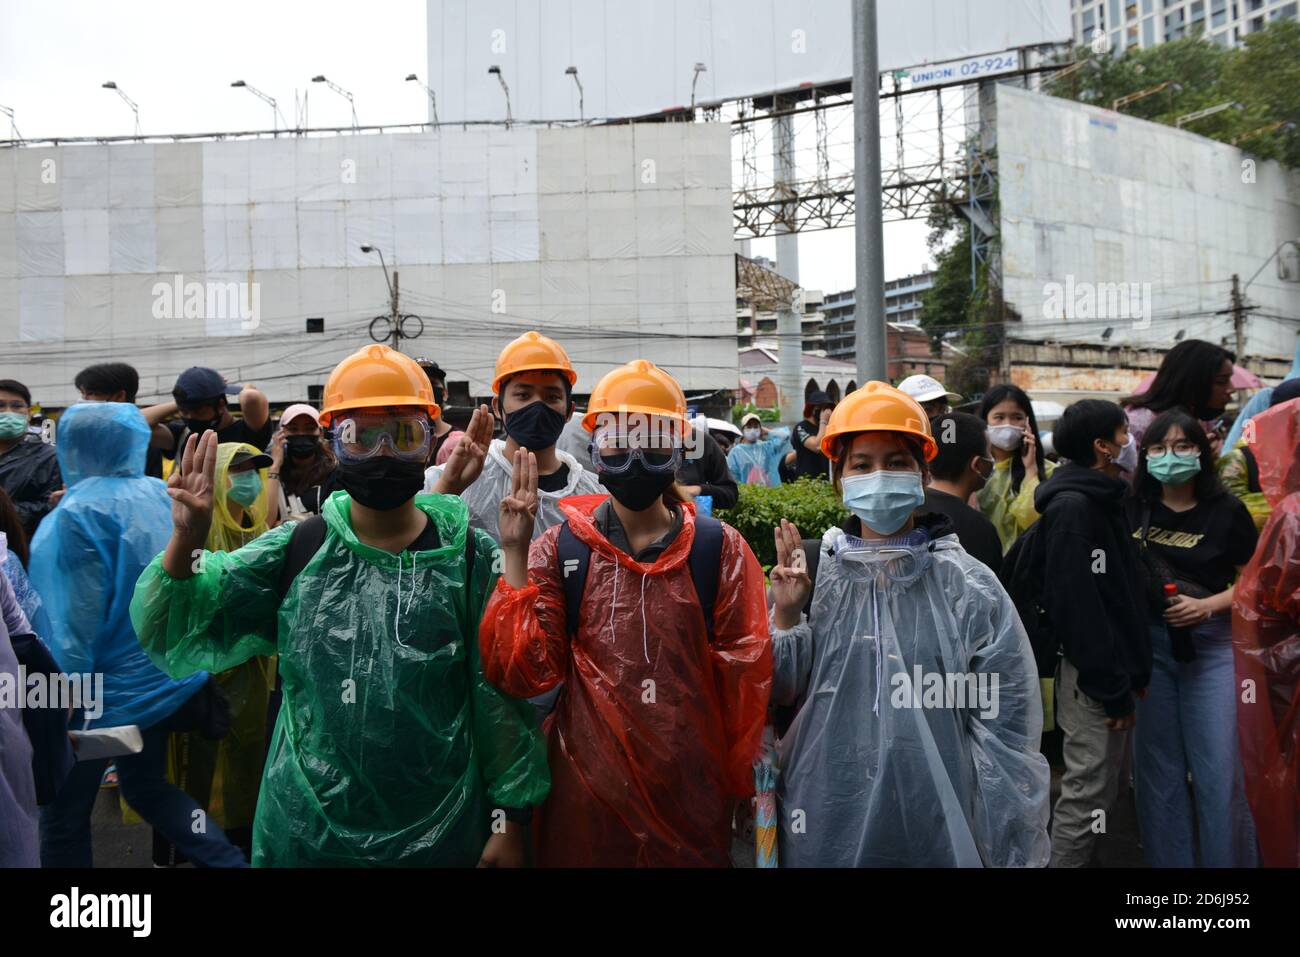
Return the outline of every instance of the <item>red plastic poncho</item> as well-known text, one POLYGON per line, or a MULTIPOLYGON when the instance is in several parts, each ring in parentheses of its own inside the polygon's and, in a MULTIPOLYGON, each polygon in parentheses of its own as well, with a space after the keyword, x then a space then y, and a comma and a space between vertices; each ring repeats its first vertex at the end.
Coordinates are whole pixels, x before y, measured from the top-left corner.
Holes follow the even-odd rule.
POLYGON ((579 496, 561 502, 573 534, 592 548, 580 623, 572 642, 568 637, 561 571, 557 566, 558 525, 533 542, 529 557, 530 585, 516 590, 501 579, 484 612, 479 636, 487 679, 514 697, 536 696, 565 682, 555 710, 545 723, 553 787, 535 823, 539 866, 728 866, 734 800, 753 795, 753 763, 759 751, 771 685, 772 661, 762 569, 738 531, 725 527, 714 620, 714 641, 710 644, 687 560, 695 532, 695 506, 685 505, 682 531, 655 563, 640 564, 611 544, 596 528, 590 516, 606 496, 579 496))
POLYGON ((1233 608, 1233 635, 1238 682, 1243 691, 1238 697, 1238 729, 1247 790, 1265 866, 1300 866, 1300 631, 1300 402, 1299 398, 1270 409, 1251 420, 1255 435, 1251 447, 1259 465, 1260 485, 1274 512, 1261 533, 1256 552, 1235 586, 1233 608), (1254 698, 1245 693, 1247 679, 1253 683, 1254 698))

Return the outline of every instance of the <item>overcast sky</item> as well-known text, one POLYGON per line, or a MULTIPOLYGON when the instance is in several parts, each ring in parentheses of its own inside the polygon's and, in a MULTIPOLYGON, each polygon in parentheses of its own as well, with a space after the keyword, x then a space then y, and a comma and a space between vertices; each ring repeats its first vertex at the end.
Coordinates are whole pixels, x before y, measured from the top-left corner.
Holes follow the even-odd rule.
MULTIPOLYGON (((348 101, 310 78, 320 73, 352 93, 361 125, 421 123, 427 119, 427 97, 416 84, 402 81, 412 71, 427 81, 426 0, 225 0, 219 3, 187 0, 0 0, 0 104, 15 109, 18 129, 25 138, 132 134, 134 117, 126 103, 101 84, 111 80, 138 104, 144 134, 220 132, 270 128, 272 109, 248 91, 229 87, 232 81, 243 80, 275 98, 291 126, 295 120, 295 96, 309 95, 309 121, 313 127, 350 125, 348 101)), ((830 292, 852 285, 854 268, 852 228, 804 235, 799 243, 803 286, 830 292)), ((891 279, 922 269, 928 261, 923 223, 885 225, 885 275, 891 279)), ((751 252, 773 256, 774 243, 757 242, 751 252)))

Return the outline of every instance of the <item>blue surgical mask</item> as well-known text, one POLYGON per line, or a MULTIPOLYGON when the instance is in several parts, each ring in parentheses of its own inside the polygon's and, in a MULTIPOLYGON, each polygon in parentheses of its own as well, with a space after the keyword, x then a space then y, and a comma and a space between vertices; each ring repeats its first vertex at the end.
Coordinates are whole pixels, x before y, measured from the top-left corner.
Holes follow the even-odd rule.
POLYGON ((1147 472, 1158 481, 1166 485, 1183 485, 1200 472, 1201 466, 1199 452, 1189 456, 1182 456, 1168 450, 1163 456, 1147 458, 1147 472))
POLYGON ((846 507, 874 532, 880 535, 892 535, 905 525, 914 510, 924 502, 924 493, 920 474, 916 472, 880 470, 864 475, 849 476, 842 479, 843 499, 846 507))
POLYGON ((261 491, 262 485, 260 476, 255 470, 230 475, 231 486, 227 494, 234 501, 245 507, 250 507, 257 499, 261 491))

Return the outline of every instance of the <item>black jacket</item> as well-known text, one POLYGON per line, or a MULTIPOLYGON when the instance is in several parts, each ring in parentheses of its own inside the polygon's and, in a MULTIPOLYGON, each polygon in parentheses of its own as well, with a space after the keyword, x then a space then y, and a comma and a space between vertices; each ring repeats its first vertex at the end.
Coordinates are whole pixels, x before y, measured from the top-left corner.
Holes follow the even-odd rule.
POLYGON ((1079 670, 1078 688, 1103 706, 1109 717, 1125 717, 1135 709, 1133 695, 1148 685, 1152 666, 1152 654, 1137 554, 1123 507, 1127 484, 1100 471, 1067 462, 1035 490, 1035 509, 1041 514, 1039 532, 1045 553, 1041 602, 1066 658, 1079 670))
POLYGON ((49 495, 61 488, 63 484, 54 446, 46 443, 38 436, 29 434, 8 452, 0 456, 0 485, 13 501, 19 513, 24 530, 30 539, 40 521, 50 510, 49 495))
POLYGON ((697 435, 702 438, 701 456, 696 458, 686 458, 676 474, 676 481, 682 485, 701 485, 701 494, 712 496, 714 511, 734 507, 738 499, 738 488, 719 445, 712 437, 702 430, 697 430, 697 435))

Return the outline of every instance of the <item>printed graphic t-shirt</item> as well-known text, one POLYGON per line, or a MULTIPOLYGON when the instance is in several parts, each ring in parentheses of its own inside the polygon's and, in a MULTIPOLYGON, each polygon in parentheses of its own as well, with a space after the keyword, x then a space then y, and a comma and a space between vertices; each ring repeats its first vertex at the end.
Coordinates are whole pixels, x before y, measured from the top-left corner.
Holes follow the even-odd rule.
MULTIPOLYGON (((1234 496, 1223 494, 1183 512, 1172 511, 1162 503, 1151 504, 1148 547, 1154 550, 1178 576, 1197 583, 1217 594, 1227 588, 1234 580, 1237 566, 1247 564, 1254 552, 1258 536, 1248 510, 1234 496)), ((1141 539, 1143 502, 1131 497, 1126 504, 1134 539, 1141 539)))

